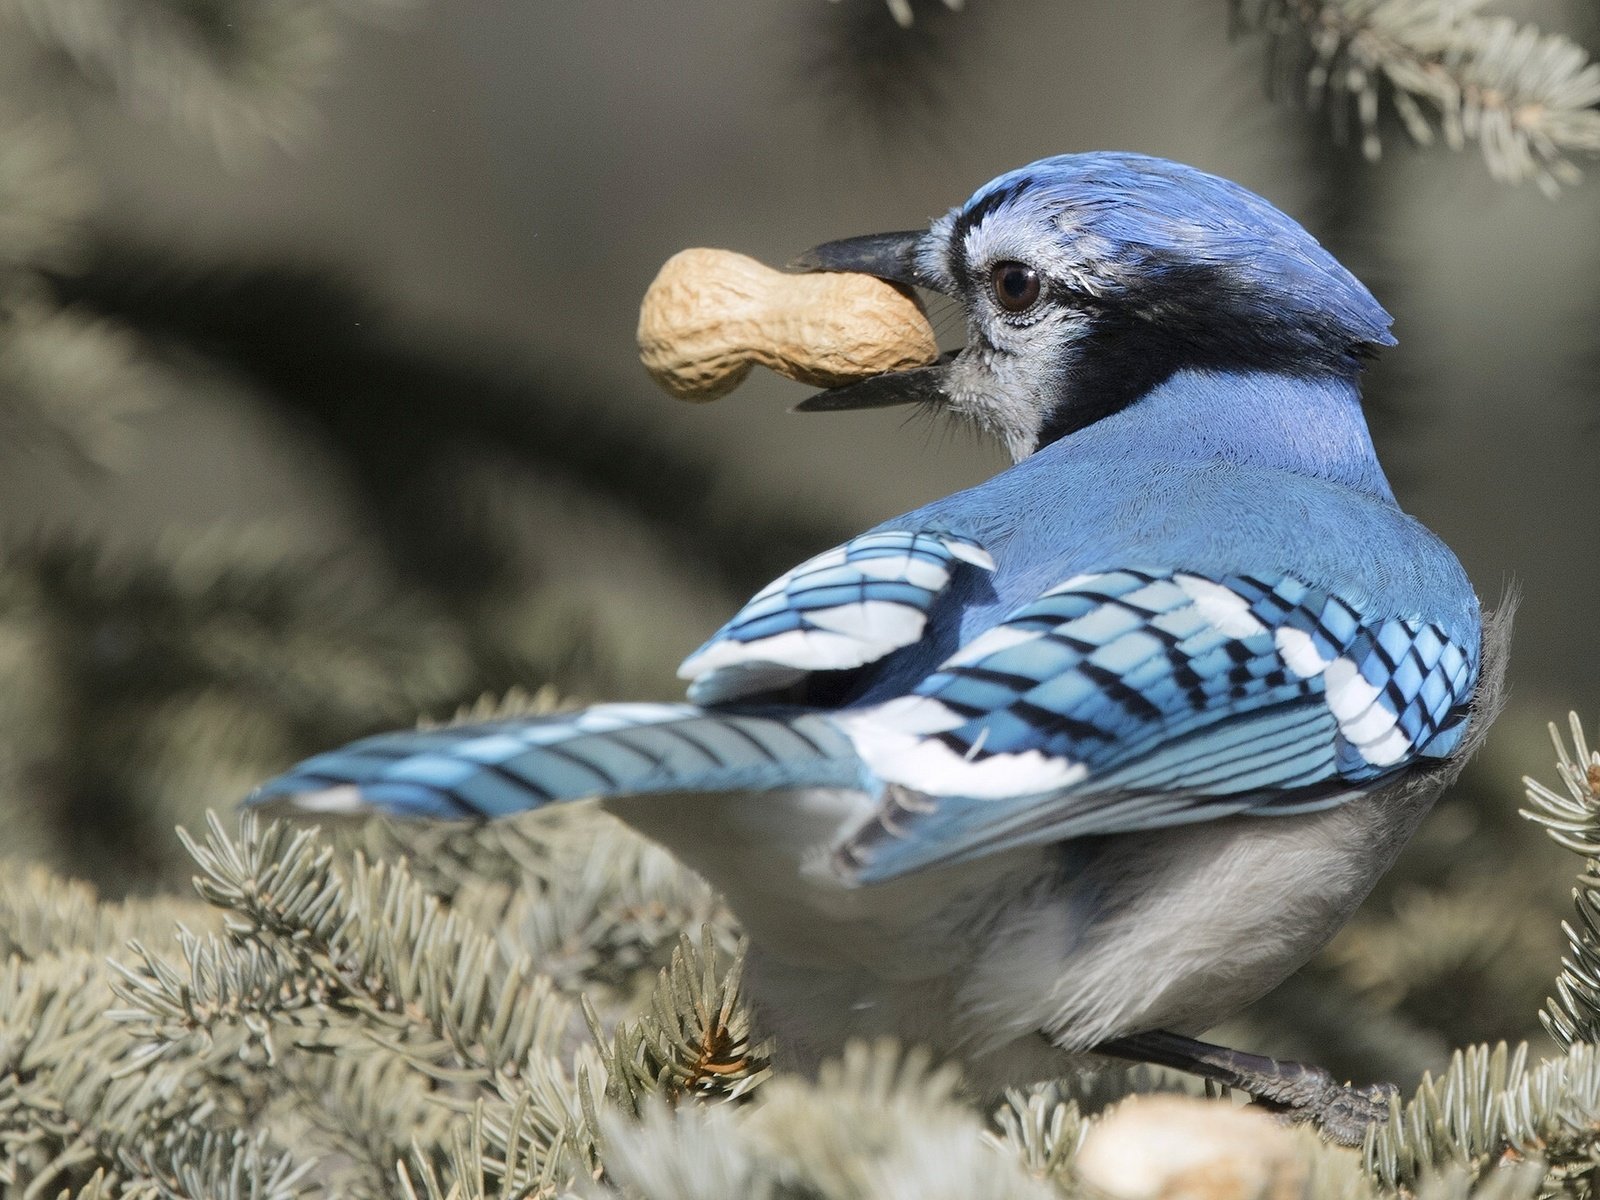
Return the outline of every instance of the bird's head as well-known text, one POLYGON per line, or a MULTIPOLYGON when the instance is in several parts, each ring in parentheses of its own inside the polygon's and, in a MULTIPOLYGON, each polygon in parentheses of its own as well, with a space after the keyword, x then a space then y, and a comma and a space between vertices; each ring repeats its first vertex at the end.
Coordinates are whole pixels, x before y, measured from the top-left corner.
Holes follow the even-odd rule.
POLYGON ((1085 153, 1044 159, 995 179, 925 230, 847 239, 818 246, 795 262, 800 269, 862 272, 947 294, 965 310, 966 346, 932 367, 880 376, 814 396, 799 407, 819 411, 923 401, 969 419, 1003 439, 1017 459, 1132 403, 1175 372, 1184 368, 1354 376, 1374 349, 1393 344, 1389 316, 1368 291, 1298 224, 1251 191, 1223 179, 1162 159, 1124 153, 1085 153))

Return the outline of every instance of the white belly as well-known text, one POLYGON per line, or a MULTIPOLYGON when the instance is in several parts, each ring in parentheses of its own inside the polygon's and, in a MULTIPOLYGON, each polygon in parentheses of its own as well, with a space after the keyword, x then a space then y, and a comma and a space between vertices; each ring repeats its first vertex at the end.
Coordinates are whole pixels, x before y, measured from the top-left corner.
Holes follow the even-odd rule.
POLYGON ((747 982, 758 1018, 790 1064, 804 1068, 835 1055, 849 1039, 892 1035, 965 1062, 970 1084, 984 1090, 1060 1075, 1074 1055, 1112 1037, 1158 1028, 1194 1034, 1230 1016, 1287 977, 1337 931, 1392 860, 1432 798, 1365 798, 1322 813, 1276 818, 1245 817, 1020 851, 866 887, 845 887, 826 865, 836 833, 858 820, 867 801, 858 792, 813 792, 756 796, 634 798, 607 805, 627 822, 667 847, 721 890, 752 940, 747 982))

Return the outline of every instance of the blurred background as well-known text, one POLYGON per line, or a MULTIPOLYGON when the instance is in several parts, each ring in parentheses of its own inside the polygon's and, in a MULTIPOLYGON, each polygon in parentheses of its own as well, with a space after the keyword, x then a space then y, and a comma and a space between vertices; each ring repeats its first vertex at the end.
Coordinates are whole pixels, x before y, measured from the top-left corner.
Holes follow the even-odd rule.
MULTIPOLYGON (((115 895, 181 887, 190 869, 172 834, 307 752, 519 686, 575 699, 674 696, 674 665, 767 578, 851 532, 994 473, 1004 456, 957 428, 905 421, 900 411, 791 416, 801 386, 761 376, 718 405, 681 406, 652 389, 632 345, 638 300, 663 259, 687 245, 725 246, 777 264, 818 241, 924 223, 1001 171, 1051 153, 1110 147, 1174 157, 1245 183, 1304 221, 1391 309, 1400 341, 1369 373, 1374 436, 1404 504, 1455 547, 1485 597, 1521 587, 1510 704, 1480 760, 1344 938, 1254 1015, 1244 1036, 1369 1077, 1411 1078, 1455 1043, 1531 1033, 1558 967, 1573 864, 1517 816, 1523 773, 1553 778, 1546 721, 1596 713, 1600 655, 1592 635, 1600 484, 1600 192, 1593 181, 1510 181, 1517 146, 1451 148, 1414 146, 1387 94, 1364 129, 1359 53, 1334 58, 1332 83, 1356 93, 1316 109, 1296 102, 1319 61, 1300 17, 1361 4, 1003 0, 887 5, 881 0, 685 0, 669 5, 436 0, 0 0, 0 852, 37 859, 115 895)), ((1588 46, 1600 44, 1600 17, 1581 0, 1506 3, 1493 10, 1588 46)), ((1585 110, 1600 93, 1537 62, 1556 99, 1585 110)))

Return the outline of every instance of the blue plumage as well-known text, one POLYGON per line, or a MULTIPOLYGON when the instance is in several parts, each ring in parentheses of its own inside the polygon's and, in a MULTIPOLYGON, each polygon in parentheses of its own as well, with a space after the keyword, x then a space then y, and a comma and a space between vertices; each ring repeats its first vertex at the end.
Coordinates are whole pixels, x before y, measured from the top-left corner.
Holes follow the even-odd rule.
POLYGON ((752 710, 735 715, 709 715, 689 705, 611 704, 559 715, 380 735, 310 759, 259 789, 252 799, 262 803, 289 798, 311 811, 342 812, 371 807, 410 817, 486 819, 591 796, 682 791, 687 780, 700 788, 759 791, 800 786, 857 787, 862 781, 849 741, 832 722, 815 713, 752 710))
POLYGON ((903 697, 844 717, 857 749, 878 778, 919 798, 913 805, 895 804, 847 842, 843 853, 860 879, 872 880, 1034 841, 1121 832, 1248 811, 1303 812, 1336 803, 1420 757, 1446 758, 1460 741, 1478 648, 1454 646, 1436 626, 1391 618, 1367 623, 1347 601, 1288 576, 1207 578, 1180 572, 1129 568, 1075 577, 966 645, 903 697))
POLYGON ((997 177, 934 226, 934 238, 922 246, 919 262, 933 280, 955 282, 961 270, 948 251, 959 247, 970 262, 975 244, 992 243, 989 254, 1006 253, 1031 231, 1044 231, 1054 242, 1054 268, 1066 286, 1104 302, 1150 297, 1170 307, 1170 292, 1204 290, 1207 300, 1231 304, 1225 318, 1241 326, 1227 331, 1232 338, 1285 337, 1300 355, 1327 361, 1358 346, 1394 346, 1390 316, 1364 286, 1285 214, 1242 186, 1183 165, 1130 154, 1104 153, 1050 157, 997 177), (1255 316, 1256 330, 1242 318, 1255 316))
POLYGON ((818 669, 840 670, 865 665, 891 651, 918 641, 930 610, 962 561, 983 570, 993 570, 993 560, 970 538, 926 526, 912 531, 882 529, 865 534, 801 564, 759 592, 738 614, 685 662, 679 675, 691 681, 688 698, 698 703, 713 703, 791 683, 818 669))
POLYGON ((968 298, 976 346, 949 365, 951 401, 1033 452, 1009 472, 818 555, 765 588, 683 665, 694 707, 652 706, 378 738, 314 759, 261 791, 264 798, 318 791, 410 813, 499 815, 559 799, 670 790, 863 785, 882 811, 840 840, 848 870, 864 880, 1035 840, 1327 803, 1454 748, 1477 675, 1478 603, 1450 552, 1397 509, 1364 427, 1357 384, 1361 356, 1390 341, 1388 316, 1363 287, 1288 218, 1238 185, 1160 160, 1109 154, 1050 158, 996 179, 918 238, 907 253, 918 281, 968 298), (1023 320, 984 304, 981 262, 1015 258, 1041 275, 1043 299, 1023 320), (1115 345, 1142 319, 1140 393, 1103 374, 1124 361, 1115 345), (788 715, 713 714, 739 702, 795 704, 788 715), (693 739, 709 735, 746 751, 700 753, 693 739), (786 746, 756 748, 743 737, 758 729, 786 746), (805 722, 805 747, 776 733, 805 722))
MULTIPOLYGON (((973 1063, 1038 1035, 1067 1050, 1132 1046, 1150 1029, 1205 1027, 1278 981, 1341 924, 1461 762, 1491 654, 1477 597, 1452 553, 1397 505, 1362 418, 1358 380, 1368 358, 1393 342, 1383 307, 1300 227, 1255 194, 1190 168, 1131 154, 1050 157, 997 179, 924 231, 828 243, 799 261, 807 269, 858 270, 955 296, 967 314, 967 347, 937 366, 827 392, 800 406, 832 410, 902 398, 936 405, 1000 437, 1017 464, 982 484, 904 515, 806 562, 764 589, 683 664, 691 704, 602 706, 583 712, 373 738, 311 760, 257 793, 331 811, 367 805, 410 815, 497 815, 584 796, 607 796, 620 814, 703 870, 728 894, 768 964, 767 1011, 820 1053, 848 1036, 911 1030, 973 1063), (1221 902, 1209 874, 1231 878, 1238 902, 1221 902)), ((1326 1112, 1362 1112, 1363 1099, 1343 1094, 1326 1112)), ((1171 1038, 1148 1052, 1172 1064, 1171 1038)))

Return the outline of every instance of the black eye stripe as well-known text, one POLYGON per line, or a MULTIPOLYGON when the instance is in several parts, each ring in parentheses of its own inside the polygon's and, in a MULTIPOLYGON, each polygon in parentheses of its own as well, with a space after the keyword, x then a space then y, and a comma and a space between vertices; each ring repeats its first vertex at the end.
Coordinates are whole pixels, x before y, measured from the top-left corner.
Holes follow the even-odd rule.
POLYGON ((1003 310, 1014 313, 1021 313, 1032 307, 1038 301, 1041 291, 1041 282, 1037 271, 1026 264, 1012 260, 1005 260, 995 264, 990 270, 990 289, 995 301, 1003 310))

